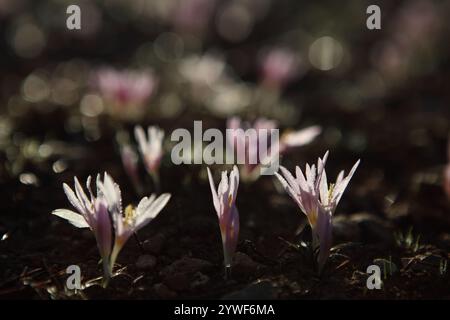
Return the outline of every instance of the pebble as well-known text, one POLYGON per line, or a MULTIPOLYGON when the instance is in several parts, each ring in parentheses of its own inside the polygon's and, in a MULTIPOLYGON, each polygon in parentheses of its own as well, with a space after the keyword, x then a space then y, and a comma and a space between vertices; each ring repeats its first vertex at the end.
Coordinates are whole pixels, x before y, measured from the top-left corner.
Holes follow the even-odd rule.
POLYGON ((161 271, 161 276, 165 276, 178 273, 191 274, 201 271, 209 270, 213 266, 210 262, 201 259, 188 257, 184 257, 178 260, 177 260, 165 268, 161 271))
POLYGON ((333 221, 333 226, 335 229, 333 233, 337 239, 342 238, 346 241, 360 241, 366 243, 393 243, 395 239, 394 238, 393 228, 389 222, 384 220, 379 217, 369 213, 364 212, 362 213, 357 213, 346 216, 337 216, 333 221))
POLYGON ((156 265, 157 260, 154 256, 145 254, 140 256, 139 256, 135 264, 138 269, 144 270, 153 269, 156 265))
POLYGON ((173 299, 177 297, 177 293, 171 290, 165 285, 161 283, 160 283, 153 285, 153 288, 157 296, 162 299, 173 299))
POLYGON ((187 274, 181 273, 177 273, 175 274, 167 275, 164 279, 164 284, 168 286, 171 289, 177 291, 185 291, 189 286, 190 280, 187 274))
POLYGON ((193 279, 190 286, 193 289, 200 287, 202 287, 208 284, 210 279, 208 276, 200 272, 198 272, 194 274, 193 279))
POLYGON ((261 267, 261 265, 253 260, 247 255, 243 253, 239 252, 237 252, 234 257, 233 266, 233 274, 235 274, 238 276, 249 277, 247 276, 255 275, 261 267))

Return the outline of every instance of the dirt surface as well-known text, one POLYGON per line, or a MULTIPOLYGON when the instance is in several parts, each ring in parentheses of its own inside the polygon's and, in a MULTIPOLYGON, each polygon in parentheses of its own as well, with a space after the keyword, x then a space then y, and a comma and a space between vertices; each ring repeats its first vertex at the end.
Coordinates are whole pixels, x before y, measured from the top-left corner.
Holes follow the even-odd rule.
MULTIPOLYGON (((122 167, 116 135, 121 129, 131 134, 135 124, 161 126, 168 137, 175 128, 193 129, 193 120, 202 120, 204 128, 225 129, 227 116, 219 116, 197 101, 198 92, 179 82, 174 63, 157 61, 151 65, 160 76, 159 92, 147 115, 134 122, 121 121, 105 114, 94 117, 80 116, 78 99, 66 105, 45 101, 31 103, 20 99, 24 79, 32 72, 44 70, 50 74, 58 72, 56 65, 75 60, 87 69, 106 64, 127 66, 145 41, 154 41, 162 30, 138 28, 122 23, 104 30, 101 51, 98 38, 77 39, 60 32, 51 33, 51 43, 39 57, 22 61, 5 49, 1 75, 0 170, 0 299, 400 299, 450 299, 450 272, 447 266, 450 255, 450 200, 444 192, 442 174, 447 161, 447 141, 450 130, 450 69, 447 26, 434 34, 438 41, 425 44, 436 51, 410 60, 407 72, 396 78, 376 70, 371 59, 372 49, 395 34, 396 23, 386 21, 402 13, 407 2, 393 1, 385 5, 386 28, 377 33, 353 32, 362 25, 363 18, 350 19, 329 1, 328 15, 284 1, 257 25, 250 37, 238 45, 227 42, 214 33, 202 39, 204 48, 196 49, 200 55, 212 48, 224 53, 226 66, 235 70, 238 85, 250 85, 253 101, 247 109, 238 113, 243 119, 276 116, 284 130, 320 124, 323 133, 310 144, 293 150, 283 157, 282 164, 290 169, 313 162, 330 149, 326 173, 334 178, 341 169, 348 171, 358 158, 362 161, 337 209, 333 221, 333 248, 323 273, 318 273, 306 245, 311 240, 304 216, 291 198, 282 190, 273 176, 262 177, 253 183, 241 182, 237 199, 241 228, 231 279, 224 279, 222 247, 219 228, 204 165, 175 165, 171 162, 169 142, 161 166, 161 191, 172 193, 171 200, 158 217, 129 240, 118 257, 113 278, 106 289, 101 286, 102 269, 93 233, 76 228, 50 213, 56 208, 71 208, 61 187, 64 182, 72 185, 74 175, 84 182, 87 176, 107 171, 121 187, 124 205, 140 200, 122 167), (252 63, 257 60, 257 52, 271 36, 290 39, 298 21, 304 21, 302 28, 315 36, 321 36, 310 17, 325 21, 332 11, 337 21, 349 21, 335 31, 344 41, 352 63, 344 59, 345 68, 330 74, 311 68, 277 93, 261 85, 258 70, 252 63), (83 289, 75 292, 65 288, 68 265, 80 265, 83 289), (367 266, 378 264, 383 272, 382 290, 367 290, 367 266), (176 95, 183 107, 168 117, 163 100, 168 93, 176 95), (363 79, 374 74, 385 80, 380 89, 373 80, 364 85, 363 79), (286 115, 281 107, 286 101, 296 112, 286 115), (272 99, 276 106, 268 111, 262 107, 272 99), (123 51, 115 39, 126 39, 123 51), (131 27, 136 32, 127 39, 131 27)), ((87 70, 75 69, 73 79, 82 79, 81 91, 88 92, 87 70)), ((154 192, 150 179, 142 169, 146 195, 154 192)), ((221 165, 212 166, 217 182, 221 165)), ((11 23, 11 17, 0 20, 5 27, 11 23)), ((9 47, 4 35, 1 47, 9 47)), ((408 52, 421 51, 412 45, 408 52)), ((186 56, 193 49, 186 46, 186 56)), ((442 13, 449 7, 442 4, 442 13)))

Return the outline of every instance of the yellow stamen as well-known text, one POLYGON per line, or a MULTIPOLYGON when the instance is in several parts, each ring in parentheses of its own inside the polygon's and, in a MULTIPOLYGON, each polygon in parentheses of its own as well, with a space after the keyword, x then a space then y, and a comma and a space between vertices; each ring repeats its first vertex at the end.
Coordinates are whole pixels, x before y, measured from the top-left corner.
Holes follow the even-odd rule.
POLYGON ((328 203, 330 203, 332 199, 334 189, 335 185, 331 183, 329 188, 328 195, 328 203))
POLYGON ((231 207, 233 199, 233 196, 230 194, 228 198, 228 202, 230 208, 231 207))
POLYGON ((130 204, 125 209, 125 218, 124 220, 126 224, 131 224, 134 219, 135 219, 135 215, 136 211, 134 207, 130 204))

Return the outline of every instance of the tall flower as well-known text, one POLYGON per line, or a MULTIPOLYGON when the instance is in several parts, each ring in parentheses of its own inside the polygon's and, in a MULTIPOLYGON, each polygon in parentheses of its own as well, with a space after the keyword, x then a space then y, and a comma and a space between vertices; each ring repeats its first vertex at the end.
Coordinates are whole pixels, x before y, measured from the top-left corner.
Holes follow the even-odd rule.
POLYGON ((106 102, 109 112, 115 117, 127 119, 135 119, 142 115, 144 111, 143 107, 145 103, 152 95, 155 91, 157 84, 157 78, 149 71, 134 71, 128 70, 120 71, 110 68, 105 68, 98 71, 95 76, 94 84, 106 102))
POLYGON ((276 129, 277 125, 276 121, 263 118, 258 118, 251 124, 247 122, 243 122, 237 117, 233 117, 227 120, 227 128, 232 133, 227 135, 227 143, 235 147, 244 144, 246 157, 242 172, 242 177, 244 181, 249 181, 256 180, 259 176, 259 171, 262 163, 268 163, 268 157, 277 157, 286 153, 293 148, 302 146, 309 143, 321 133, 321 127, 317 126, 311 126, 301 130, 284 132, 281 136, 279 140, 272 144, 272 130, 276 129), (250 139, 248 133, 246 133, 248 129, 252 129, 256 130, 256 139, 250 139), (265 158, 260 158, 261 147, 267 147, 265 158), (261 139, 264 132, 267 134, 266 145, 262 145, 261 139), (252 163, 251 159, 257 159, 256 163, 252 163))
POLYGON ((156 126, 152 126, 148 127, 147 131, 148 135, 146 136, 144 129, 140 126, 136 126, 134 130, 136 139, 138 143, 140 153, 144 163, 146 170, 150 175, 152 177, 157 188, 159 188, 159 170, 161 159, 163 155, 163 147, 164 131, 156 126))
POLYGON ((239 171, 235 165, 228 178, 228 171, 222 171, 221 180, 216 191, 214 181, 209 167, 207 170, 213 201, 214 207, 218 216, 221 233, 224 257, 224 263, 227 277, 231 268, 233 255, 234 255, 237 245, 239 233, 239 214, 236 205, 236 200, 239 183, 239 171))
POLYGON ((324 167, 328 156, 328 150, 323 158, 318 159, 317 167, 313 165, 306 164, 305 176, 298 166, 296 168, 296 174, 295 178, 285 167, 280 167, 282 175, 276 173, 277 177, 285 189, 298 205, 307 218, 313 233, 313 246, 314 250, 319 247, 318 263, 320 269, 322 269, 329 255, 332 242, 332 229, 331 220, 337 206, 343 194, 359 164, 360 160, 357 161, 348 175, 344 178, 344 171, 340 171, 335 184, 328 184, 326 172, 324 167))
POLYGON ((69 201, 77 212, 66 209, 58 209, 53 211, 52 214, 68 220, 71 224, 79 228, 90 228, 95 236, 100 255, 102 259, 104 274, 104 284, 106 286, 111 276, 114 264, 120 251, 132 233, 136 232, 155 218, 168 202, 170 198, 170 194, 163 194, 158 197, 151 195, 150 198, 144 197, 140 202, 136 209, 129 205, 124 213, 122 209, 122 202, 120 188, 106 172, 103 179, 98 175, 96 181, 96 196, 91 189, 91 176, 88 177, 86 184, 89 196, 87 196, 77 178, 74 178, 75 184, 75 193, 67 184, 63 184, 64 191, 69 201))
POLYGON ((121 146, 120 152, 121 154, 121 158, 124 169, 126 173, 130 179, 135 189, 138 194, 142 194, 142 186, 140 181, 139 174, 138 164, 139 158, 136 152, 130 145, 126 144, 126 145, 121 146))

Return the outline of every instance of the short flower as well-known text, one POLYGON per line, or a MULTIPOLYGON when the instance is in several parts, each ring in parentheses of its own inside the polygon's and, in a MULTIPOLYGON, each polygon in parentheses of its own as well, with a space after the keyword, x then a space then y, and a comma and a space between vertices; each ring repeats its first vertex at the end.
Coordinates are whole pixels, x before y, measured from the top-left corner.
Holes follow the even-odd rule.
POLYGON ((109 112, 114 116, 121 118, 130 118, 134 119, 142 115, 145 102, 150 98, 155 91, 157 84, 157 80, 153 74, 149 71, 134 71, 128 70, 122 71, 118 71, 111 68, 107 68, 96 71, 94 84, 106 102, 109 112))
POLYGON ((239 235, 239 214, 236 205, 236 200, 239 183, 239 171, 235 165, 229 176, 227 172, 223 171, 221 176, 221 180, 216 191, 214 181, 210 169, 207 168, 208 175, 213 201, 214 207, 218 216, 221 233, 224 255, 224 263, 226 270, 230 270, 232 263, 232 259, 236 249, 239 235))
POLYGON ((163 194, 157 198, 154 194, 150 198, 144 197, 135 209, 129 205, 123 214, 120 188, 106 172, 102 180, 100 175, 97 176, 96 185, 97 188, 95 197, 91 189, 91 176, 88 177, 86 184, 89 196, 87 196, 77 178, 74 178, 75 184, 75 192, 66 184, 62 185, 69 201, 77 212, 66 209, 58 209, 53 211, 52 214, 68 220, 71 224, 79 228, 90 228, 95 235, 100 254, 102 259, 104 274, 104 284, 106 285, 110 279, 115 261, 120 251, 132 233, 136 232, 155 218, 168 202, 170 198, 170 194, 163 194))
POLYGON ((233 134, 229 137, 235 141, 227 141, 227 143, 235 146, 241 144, 245 145, 245 150, 247 157, 242 170, 242 177, 244 181, 249 181, 256 180, 259 176, 259 169, 262 163, 270 163, 269 158, 260 159, 260 135, 257 133, 257 139, 247 139, 245 131, 249 129, 254 129, 259 134, 263 129, 267 134, 267 148, 266 157, 272 157, 282 155, 286 153, 293 148, 302 146, 309 143, 320 134, 321 130, 320 126, 312 126, 296 131, 289 131, 282 134, 276 146, 271 144, 271 130, 276 129, 278 125, 276 121, 263 118, 258 118, 251 124, 247 122, 242 122, 239 117, 234 117, 227 120, 227 129, 233 130, 233 134), (256 163, 251 163, 249 159, 257 159, 256 163))
POLYGON ((296 168, 296 178, 284 167, 280 167, 282 175, 276 173, 277 177, 287 192, 296 202, 302 211, 307 217, 313 233, 313 246, 315 250, 318 242, 320 246, 318 260, 319 268, 322 269, 328 257, 332 242, 332 230, 331 219, 342 196, 360 162, 359 159, 355 164, 348 175, 344 179, 344 171, 340 171, 335 184, 328 185, 326 172, 324 167, 328 156, 328 151, 321 160, 319 157, 317 166, 306 164, 305 176, 298 166, 296 168))
POLYGON ((135 150, 129 145, 123 145, 120 150, 122 163, 125 171, 132 183, 138 194, 142 194, 142 188, 139 176, 139 170, 138 166, 139 158, 135 150))

